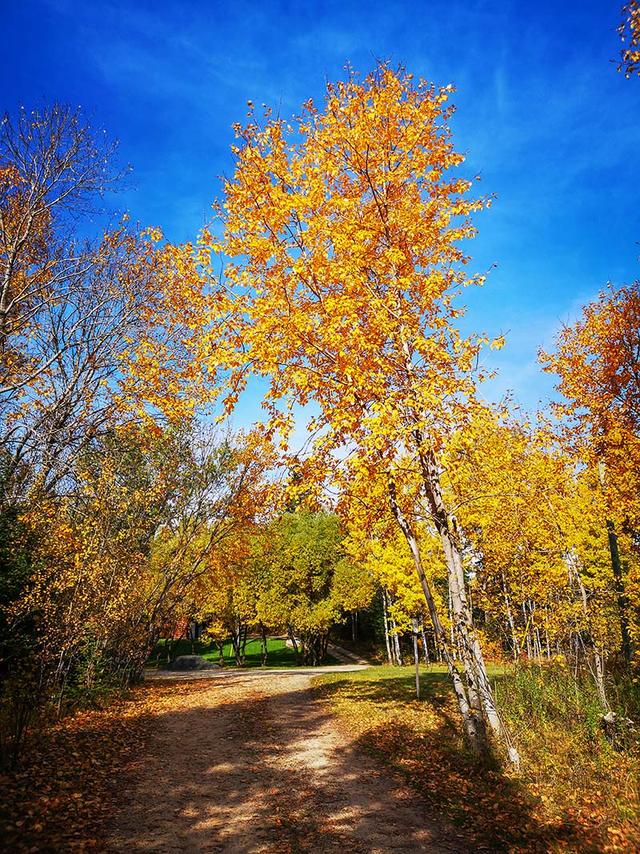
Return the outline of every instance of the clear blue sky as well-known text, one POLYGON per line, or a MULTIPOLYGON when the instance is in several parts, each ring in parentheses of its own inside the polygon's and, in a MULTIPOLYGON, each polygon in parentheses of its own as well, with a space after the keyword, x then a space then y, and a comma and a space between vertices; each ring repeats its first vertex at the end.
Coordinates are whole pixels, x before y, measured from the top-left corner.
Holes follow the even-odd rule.
MULTIPOLYGON (((469 293, 469 324, 492 334, 508 333, 506 349, 489 357, 501 373, 489 394, 496 398, 508 387, 529 408, 550 391, 550 379, 542 377, 536 364, 537 347, 550 344, 555 330, 609 280, 620 283, 639 276, 640 234, 640 79, 625 80, 615 69, 621 0, 578 0, 574 2, 483 0, 339 0, 335 2, 237 2, 158 0, 2 0, 4 71, 0 106, 3 111, 58 100, 84 106, 95 122, 121 141, 121 158, 134 166, 133 188, 117 201, 142 223, 162 226, 171 240, 189 239, 209 216, 211 200, 220 193, 218 176, 230 170, 231 123, 244 120, 247 99, 271 105, 288 116, 308 97, 321 98, 325 81, 339 78, 347 61, 364 73, 380 58, 403 63, 414 75, 457 86, 453 132, 458 148, 468 153, 469 168, 482 174, 482 191, 498 195, 496 205, 478 219, 479 237, 469 246, 477 271, 496 265, 485 288, 469 293)), ((247 398, 241 422, 256 410, 247 398)))

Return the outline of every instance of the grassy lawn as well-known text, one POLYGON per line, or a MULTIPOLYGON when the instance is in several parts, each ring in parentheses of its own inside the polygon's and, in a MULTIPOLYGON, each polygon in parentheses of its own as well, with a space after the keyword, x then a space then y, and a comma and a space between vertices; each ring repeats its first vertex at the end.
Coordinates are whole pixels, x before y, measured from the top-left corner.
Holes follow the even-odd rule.
POLYGON ((523 761, 520 773, 506 771, 492 759, 481 762, 467 752, 460 736, 457 709, 444 667, 421 668, 422 699, 415 699, 414 668, 381 666, 350 673, 324 674, 313 680, 317 691, 337 715, 349 737, 403 776, 435 813, 465 829, 478 850, 518 852, 522 851, 623 852, 639 850, 637 753, 615 750, 590 727, 588 702, 576 705, 573 696, 548 680, 554 693, 529 708, 522 701, 522 685, 516 698, 511 687, 517 680, 500 666, 491 670, 504 716, 517 741, 523 761))
MULTIPOLYGON (((268 658, 266 667, 278 668, 299 666, 293 649, 287 646, 285 640, 278 638, 268 638, 267 643, 268 658)), ((196 654, 214 663, 218 663, 220 659, 219 648, 214 644, 204 644, 197 641, 192 644, 190 640, 182 639, 174 643, 174 656, 196 654)), ((261 643, 260 638, 247 640, 245 660, 245 667, 258 667, 262 665, 261 643)), ((167 643, 165 639, 160 639, 148 661, 150 666, 154 666, 159 659, 161 665, 166 663, 167 656, 166 649, 167 643)), ((226 666, 236 666, 231 641, 227 640, 223 648, 224 661, 226 666)), ((324 664, 330 664, 338 663, 333 657, 327 655, 324 664)))

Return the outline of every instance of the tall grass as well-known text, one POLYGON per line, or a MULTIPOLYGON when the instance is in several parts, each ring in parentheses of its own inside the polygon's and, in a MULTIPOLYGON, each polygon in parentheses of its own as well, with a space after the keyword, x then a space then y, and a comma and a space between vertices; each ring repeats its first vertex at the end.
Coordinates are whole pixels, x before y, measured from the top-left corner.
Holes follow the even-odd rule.
MULTIPOLYGON (((522 664, 514 667, 507 677, 496 681, 495 687, 497 702, 504 715, 523 734, 536 730, 559 729, 605 749, 611 745, 605 734, 603 723, 604 709, 594 682, 588 671, 583 670, 576 672, 559 661, 548 664, 522 664)), ((632 723, 626 726, 629 735, 626 746, 631 748, 638 745, 633 735, 636 730, 635 722, 640 721, 640 682, 630 674, 607 680, 607 693, 612 710, 620 721, 628 720, 632 723)))
POLYGON ((570 817, 592 827, 593 832, 602 834, 603 839, 618 827, 624 827, 624 836, 635 838, 639 820, 640 798, 638 768, 640 757, 640 686, 632 676, 610 677, 607 683, 607 695, 618 724, 606 731, 603 718, 605 713, 593 680, 588 671, 576 672, 558 661, 547 665, 530 664, 516 666, 508 676, 495 682, 497 703, 520 749, 523 761, 523 776, 544 803, 547 812, 559 819, 570 817))

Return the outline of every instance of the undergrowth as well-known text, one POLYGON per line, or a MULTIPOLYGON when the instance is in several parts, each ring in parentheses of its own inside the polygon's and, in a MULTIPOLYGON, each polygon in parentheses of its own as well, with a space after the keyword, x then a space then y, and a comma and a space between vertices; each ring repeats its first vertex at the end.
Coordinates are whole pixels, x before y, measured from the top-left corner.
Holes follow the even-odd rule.
MULTIPOLYGON (((482 764, 467 752, 462 741, 455 702, 443 668, 422 668, 422 700, 415 700, 414 668, 377 667, 356 673, 331 674, 317 679, 317 690, 345 724, 345 730, 366 749, 404 776, 433 812, 465 830, 477 850, 510 851, 634 852, 640 849, 638 767, 640 752, 636 730, 625 725, 625 736, 613 744, 605 737, 597 692, 587 677, 556 664, 545 667, 494 668, 491 674, 500 711, 520 750, 523 765, 518 773, 504 767, 499 760, 482 764)), ((619 716, 638 720, 637 683, 625 678, 609 685, 609 701, 619 716)))

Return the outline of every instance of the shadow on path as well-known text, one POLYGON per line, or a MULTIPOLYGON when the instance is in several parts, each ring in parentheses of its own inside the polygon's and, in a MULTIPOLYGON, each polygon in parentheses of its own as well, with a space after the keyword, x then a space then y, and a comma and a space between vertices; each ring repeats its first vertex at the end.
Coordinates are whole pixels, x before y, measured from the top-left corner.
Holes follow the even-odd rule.
POLYGON ((430 815, 422 800, 335 727, 335 719, 309 689, 309 676, 301 674, 252 679, 249 675, 217 681, 193 681, 177 699, 174 708, 158 715, 149 750, 121 781, 128 794, 116 822, 110 850, 158 852, 179 851, 238 852, 319 852, 345 850, 356 852, 462 852, 471 850, 462 837, 430 815))
POLYGON ((317 698, 328 704, 338 694, 340 701, 348 701, 355 711, 359 703, 365 715, 367 706, 412 709, 403 719, 395 713, 382 724, 370 726, 353 744, 400 773, 421 798, 431 813, 465 830, 474 850, 498 852, 544 852, 561 849, 576 852, 593 852, 593 842, 582 837, 582 829, 574 823, 543 824, 536 813, 536 803, 522 782, 503 773, 497 762, 478 760, 465 749, 460 736, 459 722, 452 712, 451 693, 446 673, 422 673, 421 686, 422 698, 419 702, 414 699, 414 676, 406 675, 378 680, 342 680, 315 687, 317 698), (425 727, 424 711, 429 712, 429 726, 425 727))

